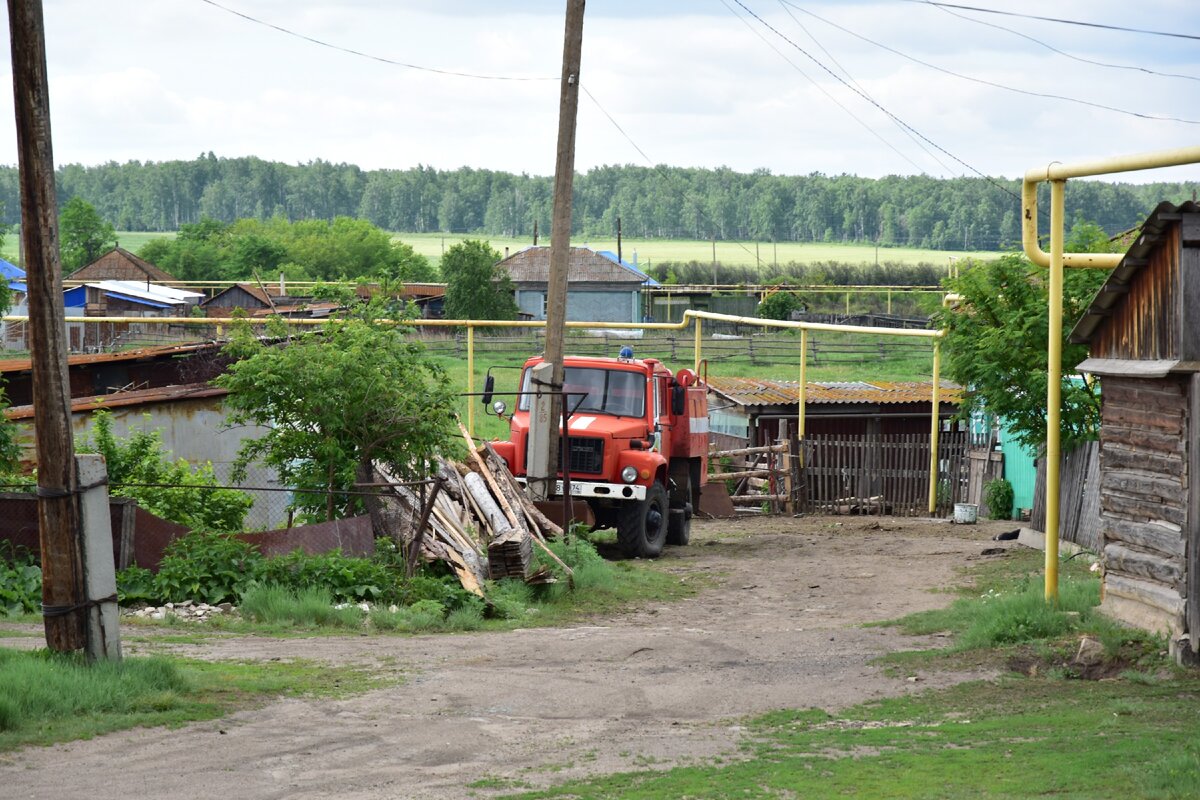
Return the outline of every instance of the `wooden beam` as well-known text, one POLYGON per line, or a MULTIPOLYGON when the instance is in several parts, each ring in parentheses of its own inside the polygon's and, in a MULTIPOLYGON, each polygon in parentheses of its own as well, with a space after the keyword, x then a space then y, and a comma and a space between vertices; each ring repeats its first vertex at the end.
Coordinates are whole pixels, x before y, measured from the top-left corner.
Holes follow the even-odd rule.
POLYGON ((86 613, 82 556, 82 525, 72 431, 60 253, 42 5, 41 0, 8 0, 22 217, 21 234, 26 262, 39 498, 38 504, 45 632, 49 649, 62 652, 80 650, 86 646, 86 613))

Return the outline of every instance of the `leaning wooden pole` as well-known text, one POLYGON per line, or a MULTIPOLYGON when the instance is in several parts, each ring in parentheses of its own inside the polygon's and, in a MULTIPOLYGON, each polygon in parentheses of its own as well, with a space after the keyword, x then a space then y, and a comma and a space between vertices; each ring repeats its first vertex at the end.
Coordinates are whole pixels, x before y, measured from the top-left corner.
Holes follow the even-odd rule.
POLYGON ((62 282, 49 105, 42 0, 8 0, 22 214, 21 236, 26 261, 38 481, 38 509, 43 585, 44 626, 49 649, 63 652, 79 650, 86 646, 86 618, 82 556, 82 525, 72 436, 62 282))
MULTIPOLYGON (((585 0, 567 0, 560 96, 560 102, 547 299, 545 360, 551 364, 553 391, 561 391, 563 376, 564 339, 569 263, 575 145, 585 0)), ((556 395, 551 402, 551 410, 545 424, 550 425, 548 469, 551 490, 557 473, 559 440, 557 422, 561 416, 560 405, 562 398, 556 395)))

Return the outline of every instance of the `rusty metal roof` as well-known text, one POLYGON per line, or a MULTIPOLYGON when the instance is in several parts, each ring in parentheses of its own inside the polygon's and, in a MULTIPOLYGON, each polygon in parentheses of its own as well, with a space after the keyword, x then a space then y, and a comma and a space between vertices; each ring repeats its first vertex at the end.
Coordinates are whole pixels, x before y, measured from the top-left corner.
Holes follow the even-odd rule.
MULTIPOLYGON (((72 398, 71 403, 71 411, 75 413, 105 409, 132 407, 184 400, 190 400, 226 396, 229 390, 204 383, 192 383, 107 394, 90 397, 72 398)), ((6 409, 4 413, 7 418, 14 421, 34 418, 33 405, 22 405, 6 409)))
MULTIPOLYGON (((68 357, 69 366, 85 364, 96 364, 112 362, 149 360, 156 358, 190 355, 200 352, 222 349, 223 344, 207 341, 142 348, 108 353, 84 354, 75 354, 68 357)), ((0 374, 5 373, 27 371, 31 369, 31 358, 21 358, 0 360, 0 374)))
MULTIPOLYGON (((807 387, 806 404, 890 404, 929 403, 932 399, 932 382, 855 381, 851 382, 808 382, 807 387)), ((778 381, 749 378, 709 377, 707 386, 714 392, 737 405, 748 406, 796 405, 799 400, 799 381, 778 381)), ((959 404, 962 400, 963 390, 956 384, 941 380, 941 403, 959 404)))

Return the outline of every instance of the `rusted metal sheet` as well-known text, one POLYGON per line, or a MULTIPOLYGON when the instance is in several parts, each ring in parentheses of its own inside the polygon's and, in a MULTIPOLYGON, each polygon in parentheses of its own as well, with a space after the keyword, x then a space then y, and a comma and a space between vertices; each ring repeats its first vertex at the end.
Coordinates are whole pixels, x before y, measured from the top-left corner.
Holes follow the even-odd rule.
POLYGON ((374 554, 374 537, 369 515, 271 531, 238 534, 238 538, 253 544, 266 556, 286 555, 298 549, 310 554, 323 554, 337 549, 347 556, 365 557, 374 554))
MULTIPOLYGON (((806 405, 833 404, 893 404, 928 403, 932 402, 932 382, 905 382, 874 381, 870 382, 811 382, 807 384, 806 405)), ((713 377, 708 380, 709 388, 728 401, 744 406, 796 405, 799 401, 799 381, 776 381, 748 378, 713 377)), ((941 381, 941 399, 943 403, 957 404, 962 401, 963 388, 950 382, 941 381)))
MULTIPOLYGON (((80 413, 109 409, 148 405, 176 401, 222 397, 228 394, 228 390, 203 383, 196 383, 157 388, 128 391, 90 397, 76 398, 72 400, 72 413, 80 413)), ((4 412, 8 419, 15 421, 33 419, 33 405, 23 405, 9 408, 4 412)))

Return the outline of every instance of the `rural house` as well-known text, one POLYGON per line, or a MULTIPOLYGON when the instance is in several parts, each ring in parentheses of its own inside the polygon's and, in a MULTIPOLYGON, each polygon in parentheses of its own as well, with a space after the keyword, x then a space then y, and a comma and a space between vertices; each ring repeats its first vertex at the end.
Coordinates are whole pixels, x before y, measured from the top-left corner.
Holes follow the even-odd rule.
MULTIPOLYGON (((631 264, 617 258, 616 254, 583 247, 572 247, 570 251, 566 316, 567 321, 623 322, 642 322, 641 290, 644 285, 655 285, 654 281, 631 264)), ((515 297, 518 309, 523 315, 535 320, 546 320, 546 299, 549 275, 550 247, 529 247, 499 262, 499 266, 508 272, 515 286, 515 297)))
POLYGON ((111 280, 122 281, 132 281, 144 283, 167 283, 177 281, 172 275, 128 251, 118 246, 98 258, 94 261, 67 275, 64 280, 68 282, 91 282, 111 280))
POLYGON ((1071 341, 1090 344, 1090 355, 1077 369, 1100 379, 1102 392, 1099 444, 1100 540, 1103 557, 1103 610, 1111 616, 1150 631, 1169 634, 1173 654, 1179 659, 1196 662, 1200 632, 1200 445, 1196 444, 1200 421, 1200 205, 1162 203, 1150 214, 1139 235, 1072 332, 1071 341))

